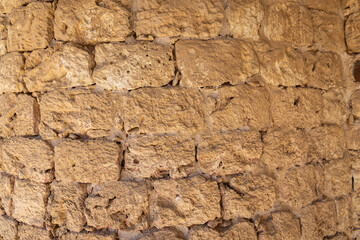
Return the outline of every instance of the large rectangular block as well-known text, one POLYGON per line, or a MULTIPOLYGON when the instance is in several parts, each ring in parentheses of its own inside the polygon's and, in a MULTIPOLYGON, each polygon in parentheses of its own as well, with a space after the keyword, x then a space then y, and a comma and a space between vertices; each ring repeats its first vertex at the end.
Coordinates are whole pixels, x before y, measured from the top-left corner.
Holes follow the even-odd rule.
POLYGON ((3 140, 2 144, 0 160, 2 164, 3 169, 8 173, 18 177, 21 179, 29 179, 36 182, 43 182, 41 183, 51 182, 54 176, 53 167, 54 167, 53 156, 53 151, 50 145, 44 141, 39 139, 21 138, 9 138, 4 140, 3 140))
POLYGON ((113 142, 109 142, 105 140, 90 140, 86 141, 74 140, 64 140, 55 147, 55 154, 54 158, 55 164, 55 176, 57 181, 70 182, 93 183, 100 183, 113 180, 118 180, 120 176, 120 172, 121 150, 117 144, 113 142))
POLYGON ((126 140, 125 147, 125 165, 122 174, 124 176, 134 178, 152 178, 150 177, 160 178, 169 174, 171 178, 177 178, 186 177, 188 174, 186 166, 190 168, 195 164, 195 140, 187 136, 167 135, 141 135, 136 137, 130 137, 126 140))
POLYGON ((0 57, 0 94, 3 93, 21 92, 25 90, 24 86, 22 82, 22 78, 24 71, 24 59, 23 55, 19 53, 13 52, 14 53, 10 53, 3 55, 5 56, 0 57))
POLYGON ((54 27, 55 37, 58 40, 76 42, 82 44, 90 44, 95 45, 96 43, 103 42, 124 41, 131 32, 130 25, 130 20, 131 14, 129 10, 131 6, 124 5, 121 3, 125 1, 116 1, 116 2, 108 0, 99 1, 91 0, 80 0, 76 1, 70 0, 60 0, 57 4, 55 15, 55 23, 54 27))
POLYGON ((217 183, 212 181, 208 181, 204 178, 200 176, 196 176, 188 179, 172 180, 158 180, 153 183, 154 190, 152 192, 150 196, 150 215, 153 225, 157 228, 162 228, 168 226, 172 226, 183 225, 188 226, 196 224, 202 224, 221 216, 220 215, 220 192, 217 183))
POLYGON ((172 81, 174 77, 175 67, 173 56, 173 47, 170 45, 162 45, 149 42, 141 42, 143 43, 131 44, 101 44, 96 46, 95 51, 95 55, 96 67, 93 76, 97 85, 110 90, 123 90, 134 89, 142 87, 160 87, 167 84, 172 81))

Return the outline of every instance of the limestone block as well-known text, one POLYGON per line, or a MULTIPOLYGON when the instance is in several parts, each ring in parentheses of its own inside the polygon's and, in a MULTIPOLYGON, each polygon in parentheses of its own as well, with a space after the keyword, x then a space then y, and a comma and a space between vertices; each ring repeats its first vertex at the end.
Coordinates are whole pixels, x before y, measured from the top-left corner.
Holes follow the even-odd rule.
POLYGON ((259 162, 262 152, 263 146, 261 142, 261 136, 259 132, 255 131, 246 132, 242 131, 231 132, 218 135, 212 135, 201 137, 197 149, 197 156, 198 164, 202 172, 212 175, 217 175, 219 176, 233 174, 237 174, 242 172, 255 170, 259 166, 259 162))
POLYGON ((0 238, 6 240, 12 240, 16 239, 17 235, 17 222, 3 215, 4 216, 0 216, 0 238))
POLYGON ((217 183, 212 181, 208 181, 199 175, 188 179, 172 180, 158 180, 153 183, 154 190, 152 192, 150 196, 150 215, 153 225, 157 228, 162 228, 168 226, 172 226, 183 225, 188 226, 196 224, 202 224, 210 220, 220 217, 220 192, 217 183))
POLYGON ((350 150, 360 150, 360 125, 356 124, 357 125, 350 126, 350 128, 346 130, 346 134, 347 146, 350 150))
POLYGON ((359 9, 360 11, 360 1, 358 0, 342 0, 342 8, 344 16, 348 16, 353 13, 358 11, 359 9))
POLYGON ((245 82, 247 78, 251 77, 259 72, 259 63, 258 58, 252 46, 248 43, 238 40, 210 40, 206 41, 196 40, 181 40, 176 43, 176 55, 177 65, 182 75, 180 85, 187 87, 195 87, 218 86, 225 83, 229 83, 233 85, 245 82))
POLYGON ((175 228, 162 228, 162 229, 145 234, 141 237, 137 239, 140 240, 169 240, 167 239, 176 240, 185 240, 184 234, 175 228))
POLYGON ((299 210, 303 207, 310 204, 314 201, 321 197, 324 192, 324 185, 325 179, 328 179, 324 175, 324 170, 321 166, 317 165, 307 165, 303 167, 298 167, 290 169, 288 171, 279 173, 277 176, 276 193, 277 191, 278 200, 288 205, 295 210, 299 210))
POLYGON ((337 228, 337 232, 342 232, 346 233, 351 234, 353 230, 353 224, 354 220, 352 218, 353 210, 353 206, 354 204, 351 199, 351 195, 350 195, 335 199, 337 222, 336 220, 337 228))
POLYGON ((207 239, 218 240, 222 239, 219 232, 206 226, 193 226, 195 227, 191 227, 189 234, 189 240, 198 240, 207 239))
POLYGON ((185 177, 189 174, 186 171, 186 166, 192 166, 195 162, 195 141, 187 136, 161 135, 141 135, 136 137, 129 137, 126 142, 125 147, 125 165, 122 174, 127 175, 133 178, 160 178, 169 174, 171 178, 178 178, 185 177))
POLYGON ((93 84, 91 74, 94 63, 91 55, 87 52, 71 44, 66 44, 64 45, 58 45, 54 47, 39 51, 35 51, 31 53, 26 61, 26 65, 34 65, 27 69, 24 77, 24 81, 28 90, 31 92, 37 91, 41 92, 48 91, 58 88, 68 88, 81 86, 85 86, 93 84))
POLYGON ((331 161, 324 165, 325 171, 325 190, 324 194, 328 197, 333 199, 337 197, 349 195, 352 190, 352 177, 350 169, 351 169, 351 163, 349 158, 340 159, 335 161, 331 161))
POLYGON ((229 6, 227 12, 227 16, 230 26, 230 30, 234 37, 236 38, 254 40, 256 41, 259 40, 259 31, 261 22, 264 17, 264 8, 259 0, 248 0, 244 1, 238 0, 233 0, 235 1, 230 1, 229 6))
POLYGON ((322 119, 322 123, 325 124, 329 124, 342 125, 346 124, 350 114, 347 103, 345 103, 344 99, 346 98, 345 93, 340 89, 332 89, 322 94, 324 107, 323 108, 322 115, 323 115, 322 119))
POLYGON ((141 42, 143 43, 131 44, 101 44, 96 46, 95 55, 96 67, 93 76, 96 84, 106 89, 113 90, 128 90, 143 87, 160 87, 167 84, 174 79, 175 65, 173 59, 173 47, 170 45, 162 45, 150 42, 141 42))
POLYGON ((264 33, 266 37, 270 40, 274 41, 278 41, 291 43, 296 45, 307 46, 311 45, 313 41, 313 26, 311 12, 303 6, 297 4, 295 3, 288 2, 284 3, 278 3, 271 5, 268 11, 267 16, 267 20, 264 26, 264 33))
POLYGON ((180 0, 175 2, 170 0, 144 0, 144 1, 135 1, 135 32, 138 37, 146 37, 149 35, 155 37, 179 37, 208 39, 218 36, 223 25, 224 21, 225 2, 220 0, 180 0))
POLYGON ((256 130, 265 128, 271 126, 269 96, 264 87, 254 87, 246 84, 231 87, 227 86, 217 90, 212 90, 206 93, 208 96, 206 100, 208 112, 210 116, 211 129, 218 131, 223 131, 244 128, 249 128, 252 130, 256 130))
POLYGON ((357 192, 352 195, 352 206, 353 204, 352 210, 353 226, 357 228, 359 228, 360 226, 360 193, 358 192, 357 192))
POLYGON ((339 14, 339 13, 341 9, 341 0, 305 0, 304 3, 305 6, 310 9, 315 9, 324 11, 328 13, 339 14))
MULTIPOLYGON (((18 8, 25 5, 29 4, 29 3, 37 1, 38 0, 5 0, 0 2, 0 13, 3 14, 10 14, 13 9, 18 8)), ((41 0, 42 2, 49 1, 53 1, 51 0, 41 0)))
POLYGON ((36 240, 51 240, 52 238, 52 236, 50 232, 43 228, 40 228, 29 225, 24 224, 20 224, 18 227, 18 232, 19 240, 27 240, 31 239, 36 240))
POLYGON ((356 12, 356 13, 351 14, 348 18, 345 23, 345 33, 346 43, 349 50, 356 53, 360 52, 360 24, 359 26, 360 18, 360 12, 356 12))
MULTIPOLYGON (((276 212, 269 215, 271 216, 264 217, 260 224, 259 230, 261 231, 258 240, 279 240, 288 239, 294 240, 301 239, 301 235, 300 220, 290 212, 276 212)), ((311 239, 313 238, 308 238, 311 239)))
POLYGON ((90 195, 85 200, 86 209, 85 213, 86 217, 87 225, 97 228, 124 229, 145 230, 148 226, 146 217, 148 210, 148 188, 146 182, 129 182, 123 181, 119 182, 111 181, 94 187, 90 195))
POLYGON ((124 95, 123 104, 120 108, 120 110, 124 119, 124 127, 126 132, 131 133, 191 133, 201 131, 204 127, 204 121, 203 96, 199 90, 185 88, 173 87, 171 88, 144 88, 132 91, 128 94, 124 95))
POLYGON ((74 140, 64 140, 55 147, 54 163, 55 161, 55 174, 56 180, 66 182, 96 183, 100 183, 113 180, 118 180, 120 176, 120 160, 121 162, 120 148, 116 143, 103 140, 90 140, 86 141, 74 140))
MULTIPOLYGON (((7 174, 3 172, 1 172, 0 175, 0 212, 2 212, 9 216, 11 216, 12 212, 12 198, 14 183, 14 178, 7 174)), ((1 162, 0 164, 1 166, 1 162)))
POLYGON ((93 0, 80 0, 76 1, 70 0, 59 0, 55 13, 55 22, 54 31, 56 40, 77 42, 78 43, 87 45, 90 44, 94 45, 97 43, 101 42, 124 41, 131 32, 129 20, 131 16, 128 6, 124 6, 120 1, 103 0, 99 1, 93 0))
POLYGON ((114 234, 106 234, 89 232, 79 233, 75 233, 69 232, 59 237, 60 240, 115 240, 116 238, 114 234))
POLYGON ((87 193, 86 184, 74 183, 53 182, 51 185, 51 193, 47 207, 47 211, 51 217, 51 223, 69 229, 70 231, 79 232, 82 230, 86 222, 84 213, 85 205, 85 200, 87 193))
POLYGON ((352 93, 350 102, 351 110, 352 115, 356 118, 360 118, 360 90, 357 90, 352 93))
POLYGON ((22 94, 17 95, 13 94, 5 94, 0 96, 0 136, 3 137, 15 136, 32 135, 38 135, 39 108, 37 102, 35 99, 28 95, 22 94))
POLYGON ((109 136, 111 128, 118 123, 114 123, 114 106, 116 103, 118 98, 114 95, 110 94, 106 92, 100 93, 93 92, 89 90, 74 89, 72 90, 63 90, 55 91, 42 95, 40 102, 41 122, 39 127, 40 129, 40 135, 45 139, 50 139, 58 137, 66 137, 71 133, 79 135, 83 135, 91 137, 98 137, 109 136))
POLYGON ((12 216, 17 220, 23 222, 27 224, 36 226, 43 227, 44 223, 45 216, 46 210, 46 205, 47 199, 49 195, 49 189, 48 185, 40 183, 33 182, 26 180, 21 180, 15 179, 14 191, 13 200, 14 210, 12 216))
POLYGON ((243 218, 251 218, 255 216, 255 214, 270 211, 273 207, 275 203, 276 199, 275 184, 275 180, 265 175, 255 175, 245 174, 232 178, 229 183, 230 187, 225 189, 225 193, 223 198, 224 218, 225 220, 233 219, 238 217, 243 218))
POLYGON ((7 46, 9 51, 31 51, 36 49, 40 49, 48 47, 50 43, 53 38, 53 8, 51 3, 37 2, 27 4, 29 5, 21 7, 12 10, 9 16, 8 39, 7 46))
POLYGON ((15 53, 9 53, 1 57, 0 58, 0 93, 4 93, 21 92, 25 90, 22 82, 22 78, 24 71, 24 60, 22 54, 13 52, 15 53))

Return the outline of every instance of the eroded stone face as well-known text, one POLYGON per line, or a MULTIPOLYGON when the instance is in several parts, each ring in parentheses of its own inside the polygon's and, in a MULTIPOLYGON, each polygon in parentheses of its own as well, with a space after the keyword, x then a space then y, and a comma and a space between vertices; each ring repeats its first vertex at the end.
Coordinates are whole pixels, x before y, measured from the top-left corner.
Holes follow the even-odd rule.
POLYGON ((135 7, 135 32, 139 38, 150 36, 157 37, 175 37, 198 38, 207 39, 218 36, 224 21, 225 2, 220 0, 181 0, 176 2, 169 0, 147 0, 143 1, 137 1, 135 7))
POLYGON ((8 40, 7 45, 8 51, 31 51, 37 49, 41 49, 45 48, 49 46, 50 42, 53 38, 53 8, 51 3, 38 2, 34 2, 24 6, 20 7, 12 10, 9 16, 8 40))
POLYGON ((325 190, 324 194, 330 198, 335 198, 337 197, 349 195, 352 189, 352 178, 350 169, 351 167, 350 158, 346 158, 332 161, 324 165, 325 171, 325 190))
POLYGON ((0 216, 0 235, 1 239, 7 240, 11 240, 16 239, 17 235, 17 223, 16 221, 9 218, 4 215, 0 216))
POLYGON ((131 32, 129 19, 130 19, 131 14, 129 10, 129 6, 123 5, 121 1, 116 1, 104 0, 100 1, 92 0, 81 0, 77 1, 67 0, 62 0, 57 3, 57 7, 55 13, 55 23, 54 27, 55 37, 56 40, 69 41, 76 42, 82 44, 94 44, 101 42, 124 41, 131 32))
POLYGON ((169 239, 178 240, 185 240, 184 234, 175 228, 163 228, 159 230, 158 230, 145 234, 139 238, 137 239, 142 240, 165 240, 169 239))
POLYGON ((146 182, 128 182, 124 181, 118 182, 112 181, 99 185, 95 185, 90 195, 86 198, 85 203, 86 210, 85 212, 87 225, 97 228, 124 229, 143 230, 148 228, 146 216, 148 207, 148 188, 146 182))
MULTIPOLYGON (((305 0, 304 3, 307 8, 321 10, 329 13, 338 14, 341 8, 341 0, 305 0)), ((346 3, 347 0, 345 0, 346 3)))
POLYGON ((251 44, 238 40, 210 40, 206 41, 196 40, 181 40, 176 43, 176 55, 177 65, 182 75, 180 85, 187 87, 219 86, 224 83, 229 83, 233 85, 245 82, 246 80, 259 72, 259 65, 258 58, 251 44))
POLYGON ((360 37, 359 30, 360 12, 356 12, 356 13, 351 14, 345 23, 345 34, 347 47, 353 52, 360 52, 360 37))
POLYGON ((22 81, 22 76, 24 72, 24 59, 21 53, 10 53, 5 55, 0 58, 0 93, 4 93, 21 92, 25 90, 22 81))
POLYGON ((356 118, 360 118, 360 91, 358 90, 356 90, 356 91, 352 93, 351 98, 351 103, 350 101, 351 107, 352 112, 351 110, 352 115, 356 118))
POLYGON ((60 236, 60 240, 114 240, 116 239, 115 234, 106 234, 89 232, 81 233, 74 233, 70 232, 60 236))
MULTIPOLYGON (((11 216, 12 212, 12 198, 14 183, 14 178, 11 176, 1 171, 0 176, 0 211, 1 215, 5 214, 9 216, 11 216)), ((1 163, 0 161, 0 165, 1 167, 1 163)))
POLYGON ((95 55, 96 65, 93 76, 96 84, 106 89, 115 90, 125 90, 134 89, 142 87, 159 87, 167 84, 172 81, 174 77, 175 67, 173 59, 173 47, 170 45, 162 45, 149 42, 141 42, 143 43, 131 44, 101 44, 96 46, 95 55))
POLYGON ((121 159, 119 146, 116 143, 103 140, 90 140, 86 141, 74 140, 63 140, 60 144, 55 147, 55 154, 54 158, 55 164, 55 176, 57 181, 70 182, 93 183, 100 183, 119 179, 120 175, 120 163, 121 159))
POLYGON ((18 232, 19 240, 26 240, 30 239, 43 240, 48 240, 52 239, 51 234, 50 232, 43 228, 36 227, 29 225, 24 224, 20 224, 18 227, 18 232))
POLYGON ((196 224, 202 224, 217 217, 220 217, 220 192, 216 182, 208 181, 202 177, 198 176, 186 179, 174 180, 158 180, 153 183, 154 189, 151 194, 150 199, 150 215, 153 225, 158 228, 162 228, 168 226, 172 226, 183 225, 188 226, 196 224))

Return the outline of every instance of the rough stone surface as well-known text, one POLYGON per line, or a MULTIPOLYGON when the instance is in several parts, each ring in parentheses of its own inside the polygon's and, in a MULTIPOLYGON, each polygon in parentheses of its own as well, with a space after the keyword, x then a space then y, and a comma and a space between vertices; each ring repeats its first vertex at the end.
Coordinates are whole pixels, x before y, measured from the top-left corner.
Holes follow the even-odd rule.
POLYGON ((180 0, 175 3, 170 0, 146 0, 144 1, 136 1, 135 10, 135 31, 138 37, 147 37, 148 35, 159 38, 164 37, 174 37, 199 38, 206 39, 218 36, 224 23, 225 17, 225 2, 220 0, 196 0, 192 1, 188 0, 180 0))
POLYGON ((7 214, 5 215, 11 216, 12 212, 12 197, 14 184, 14 180, 11 176, 6 174, 3 172, 1 172, 0 175, 0 213, 7 214))
POLYGON ((353 14, 349 16, 349 17, 346 21, 345 26, 345 30, 346 42, 347 46, 351 51, 356 53, 360 52, 360 41, 359 26, 360 16, 360 12, 357 12, 353 14))
POLYGON ((16 239, 17 235, 17 222, 5 216, 0 216, 0 239, 8 240, 12 240, 16 239))
POLYGON ((94 44, 101 42, 120 41, 124 41, 129 34, 131 33, 129 20, 131 15, 127 5, 124 6, 121 1, 115 1, 105 0, 101 1, 91 0, 81 0, 77 1, 67 0, 59 0, 55 13, 55 26, 54 24, 55 39, 63 41, 71 41, 83 44, 94 44))
POLYGON ((116 143, 103 140, 90 140, 86 141, 72 140, 63 140, 60 144, 55 147, 55 153, 54 157, 55 167, 55 176, 57 181, 71 182, 94 183, 100 183, 119 179, 120 175, 120 163, 121 159, 119 146, 116 143))
POLYGON ((67 88, 90 85, 93 84, 91 74, 94 63, 91 55, 82 49, 70 44, 63 45, 58 45, 53 48, 51 48, 44 50, 33 51, 26 60, 26 73, 24 77, 24 81, 28 90, 32 92, 40 91, 39 92, 49 91, 56 88, 67 88))
POLYGON ((150 216, 152 220, 152 224, 157 228, 162 228, 168 226, 184 225, 189 226, 195 224, 201 224, 214 219, 220 216, 220 192, 216 182, 208 181, 202 177, 198 176, 186 179, 174 180, 158 180, 153 183, 154 190, 152 192, 150 198, 150 216))
POLYGON ((143 43, 131 44, 101 44, 96 46, 95 55, 96 67, 94 71, 94 82, 105 89, 117 90, 134 89, 142 87, 160 87, 167 84, 172 81, 174 77, 175 65, 173 59, 173 47, 170 45, 162 45, 149 42, 141 42, 143 43))
POLYGON ((65 227, 71 231, 80 232, 83 228, 86 222, 84 212, 85 206, 84 202, 87 195, 87 190, 85 184, 75 183, 71 183, 53 182, 51 185, 51 193, 47 207, 47 211, 51 217, 51 223, 56 224, 61 227, 65 227))
POLYGON ((110 234, 94 233, 89 232, 81 233, 72 233, 70 232, 63 235, 58 239, 63 240, 115 240, 116 238, 114 234, 110 234))
POLYGON ((349 195, 352 189, 352 181, 350 169, 351 167, 350 158, 345 158, 347 159, 342 159, 329 162, 324 166, 325 170, 325 189, 324 194, 330 198, 335 198, 337 197, 349 195))
POLYGON ((8 51, 31 51, 35 49, 40 49, 48 47, 53 37, 53 9, 51 3, 34 2, 25 6, 13 9, 9 17, 9 23, 7 45, 8 51))
POLYGON ((351 103, 350 101, 351 107, 351 112, 354 117, 358 119, 359 117, 360 119, 360 90, 356 90, 356 91, 352 93, 351 98, 351 103))
POLYGON ((169 174, 171 178, 179 178, 187 176, 187 166, 191 167, 195 162, 195 141, 187 136, 159 135, 160 136, 145 135, 141 136, 128 138, 125 147, 126 148, 125 155, 125 163, 123 175, 125 174, 133 178, 148 178, 153 177, 158 178, 163 177, 169 174))
POLYGON ((348 16, 353 13, 359 10, 360 10, 360 1, 358 0, 342 0, 342 8, 344 16, 348 16))
POLYGON ((86 212, 85 210, 87 224, 96 228, 125 229, 129 229, 142 230, 148 228, 146 216, 148 211, 148 190, 146 182, 125 182, 127 181, 117 182, 113 182, 108 182, 104 184, 95 186, 94 187, 91 193, 86 199, 85 203, 86 207, 86 212))
POLYGON ((215 176, 220 175, 237 174, 242 172, 254 170, 259 166, 259 162, 262 152, 263 146, 261 142, 261 136, 259 132, 253 131, 247 132, 238 131, 230 133, 226 133, 219 135, 213 135, 201 137, 200 141, 197 147, 197 156, 198 164, 202 172, 215 176))
POLYGON ((185 240, 184 234, 178 230, 173 228, 163 228, 161 229, 153 232, 147 233, 149 234, 144 234, 144 236, 140 237, 139 240, 166 240, 170 239, 175 240, 185 240))
POLYGON ((0 93, 4 93, 21 92, 25 90, 22 81, 22 77, 24 70, 24 60, 22 54, 18 53, 10 53, 5 55, 0 58, 0 93))
MULTIPOLYGON (((339 14, 341 7, 341 0, 305 0, 304 3, 304 4, 307 8, 321 10, 326 12, 335 14, 339 14)), ((348 0, 343 0, 343 2, 346 2, 348 0)))
POLYGON ((347 129, 346 133, 347 147, 351 150, 360 150, 360 125, 357 124, 352 126, 348 129, 347 129))
POLYGON ((49 189, 48 185, 40 183, 33 182, 26 180, 21 180, 15 179, 14 191, 13 200, 14 210, 12 216, 17 220, 23 222, 27 224, 36 226, 43 227, 45 219, 46 208, 46 204, 49 193, 49 189))
POLYGON ((31 240, 29 239, 38 240, 48 240, 52 239, 51 233, 45 229, 36 227, 29 225, 24 224, 20 224, 18 227, 18 232, 19 240, 31 240))
POLYGON ((177 64, 182 76, 180 86, 191 87, 220 86, 221 84, 228 83, 235 85, 246 81, 246 80, 259 72, 259 65, 258 58, 251 44, 238 40, 211 40, 207 41, 195 40, 181 40, 176 43, 176 54, 177 64))

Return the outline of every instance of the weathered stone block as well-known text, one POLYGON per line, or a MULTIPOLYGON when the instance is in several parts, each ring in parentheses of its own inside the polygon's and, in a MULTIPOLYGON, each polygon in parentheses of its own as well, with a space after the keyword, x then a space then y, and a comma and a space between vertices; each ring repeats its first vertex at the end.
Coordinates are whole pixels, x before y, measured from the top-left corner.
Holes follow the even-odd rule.
POLYGON ((46 205, 47 199, 49 195, 49 189, 48 185, 40 183, 33 182, 26 180, 20 180, 16 179, 15 181, 13 199, 14 210, 12 216, 19 221, 23 222, 27 224, 36 226, 43 227, 45 219, 46 209, 46 205))
POLYGON ((250 128, 251 130, 262 129, 272 125, 270 118, 270 111, 269 95, 263 87, 254 87, 245 84, 231 87, 224 87, 218 90, 213 90, 206 92, 207 96, 206 102, 211 124, 210 128, 217 131, 222 131, 246 128, 250 128))
POLYGON ((184 240, 186 239, 183 233, 178 230, 175 228, 163 228, 159 230, 158 230, 145 234, 139 238, 136 239, 141 240, 166 240, 170 239, 175 240, 184 240))
POLYGON ((359 26, 360 18, 360 12, 356 12, 356 13, 351 14, 345 23, 345 34, 347 47, 353 52, 357 53, 360 52, 360 24, 359 26))
POLYGON ((324 105, 322 113, 323 117, 322 118, 322 123, 331 125, 333 124, 338 125, 342 125, 346 124, 350 114, 350 112, 347 105, 344 100, 346 94, 340 89, 332 89, 322 94, 324 105))
POLYGON ((180 85, 187 87, 219 86, 224 83, 228 83, 235 85, 246 81, 246 80, 259 72, 259 63, 258 58, 252 46, 248 43, 238 40, 210 40, 206 41, 196 40, 181 40, 176 43, 176 55, 177 65, 182 75, 180 85))
POLYGON ((188 176, 186 166, 192 167, 195 163, 195 141, 187 136, 161 135, 142 135, 135 137, 129 137, 125 144, 125 165, 122 174, 132 178, 149 178, 153 177, 158 178, 163 177, 169 174, 171 178, 179 178, 188 176))
POLYGON ((22 94, 17 95, 13 94, 5 94, 0 96, 0 136, 3 137, 15 136, 34 135, 38 134, 39 108, 37 103, 35 99, 28 95, 22 94))
MULTIPOLYGON (((7 174, 3 172, 0 172, 0 214, 1 212, 9 216, 11 216, 12 212, 12 198, 14 183, 14 178, 7 174)), ((1 161, 0 164, 1 166, 1 161)))
POLYGON ((217 176, 232 174, 237 174, 243 172, 255 170, 255 168, 259 166, 259 162, 262 152, 263 146, 261 142, 261 136, 259 132, 253 131, 249 132, 238 131, 230 133, 226 133, 218 135, 213 135, 201 137, 199 141, 200 141, 197 147, 197 156, 198 164, 202 172, 212 175, 219 175, 217 176))
POLYGON ((352 93, 350 101, 351 111, 352 115, 356 118, 360 118, 360 90, 357 90, 352 93))
POLYGON ((360 125, 356 124, 357 125, 352 125, 348 130, 347 128, 346 133, 347 147, 352 150, 360 150, 360 125))
POLYGON ((7 46, 9 51, 31 51, 35 49, 40 49, 45 48, 49 46, 50 42, 53 38, 53 8, 51 3, 33 2, 25 6, 17 8, 12 10, 9 16, 8 39, 7 46))
POLYGON ((310 9, 314 9, 321 10, 326 12, 335 14, 339 14, 339 13, 341 9, 341 0, 305 0, 304 3, 305 6, 310 9))
POLYGON ((228 220, 233 219, 238 217, 243 218, 252 218, 256 213, 265 212, 271 210, 275 204, 276 199, 275 184, 275 180, 265 175, 254 175, 247 174, 232 178, 229 183, 230 187, 225 189, 225 192, 223 197, 224 219, 228 220))
POLYGON ((40 228, 29 225, 24 224, 20 224, 18 227, 18 234, 19 240, 27 240, 31 239, 36 240, 51 240, 52 238, 52 236, 50 232, 43 228, 40 228))
POLYGON ((142 87, 160 87, 167 84, 174 79, 175 65, 173 59, 173 47, 170 45, 162 45, 149 42, 141 42, 143 43, 131 44, 101 44, 96 46, 95 55, 96 67, 93 76, 96 84, 106 89, 113 90, 125 90, 134 89, 142 87))
POLYGON ((344 16, 348 16, 353 13, 358 11, 359 9, 360 11, 360 1, 358 0, 342 0, 342 8, 344 16))
POLYGON ((96 183, 100 183, 113 180, 118 180, 120 176, 120 160, 121 162, 120 148, 116 143, 103 140, 90 140, 86 141, 72 140, 64 140, 55 147, 55 154, 54 158, 55 164, 55 174, 56 180, 66 182, 96 183))
POLYGON ((85 184, 75 183, 71 183, 53 182, 51 185, 51 193, 47 207, 47 211, 51 217, 51 223, 69 229, 70 231, 79 232, 82 230, 86 222, 84 213, 85 207, 85 199, 87 195, 87 190, 85 184))
POLYGON ((26 60, 26 72, 24 79, 27 88, 30 92, 39 91, 39 92, 50 91, 57 88, 68 88, 81 86, 85 86, 93 84, 91 76, 93 65, 94 65, 92 57, 88 52, 70 44, 66 44, 64 45, 58 45, 52 48, 32 52, 26 60))
POLYGON ((332 199, 337 198, 335 197, 345 196, 349 195, 352 190, 352 177, 350 169, 351 169, 351 163, 349 158, 346 158, 332 161, 324 165, 325 171, 325 190, 324 194, 328 197, 332 199))
POLYGON ((198 176, 186 179, 174 180, 158 180, 153 183, 154 189, 150 197, 150 214, 153 224, 156 228, 162 228, 168 226, 184 225, 188 226, 196 224, 202 224, 217 217, 220 217, 220 192, 217 183, 212 181, 208 181, 202 177, 198 176))
POLYGON ((18 53, 10 53, 5 55, 0 58, 0 93, 4 93, 21 92, 25 90, 22 81, 22 77, 24 70, 24 60, 22 54, 18 53))
POLYGON ((128 94, 124 95, 123 104, 120 108, 120 110, 124 119, 124 129, 129 133, 189 133, 198 132, 204 128, 204 108, 203 104, 204 98, 199 90, 184 88, 174 87, 172 88, 145 88, 133 91, 128 94))
POLYGON ((4 216, 0 216, 0 238, 4 240, 13 240, 17 238, 17 222, 3 215, 4 216))
POLYGON ((90 232, 78 233, 74 233, 70 232, 60 236, 60 238, 58 239, 63 240, 114 240, 116 239, 115 234, 110 234, 96 233, 90 232))
POLYGON ((129 20, 131 16, 128 6, 124 6, 120 1, 103 0, 99 1, 93 0, 80 0, 76 1, 68 0, 59 0, 55 13, 55 22, 54 31, 56 40, 69 41, 76 42, 82 44, 94 44, 101 42, 124 41, 131 32, 129 20))
POLYGON ((224 23, 224 18, 225 2, 220 0, 180 0, 175 3, 170 0, 146 0, 144 1, 137 1, 135 7, 135 31, 138 37, 146 37, 149 35, 155 37, 176 37, 199 38, 206 39, 218 36, 224 23))
POLYGON ((18 177, 21 179, 29 179, 33 181, 40 182, 44 183, 51 182, 54 176, 53 167, 54 166, 53 159, 53 153, 52 149, 46 142, 39 139, 19 138, 8 138, 3 141, 2 146, 1 156, 2 164, 3 169, 8 173, 18 177))
POLYGON ((111 181, 94 187, 90 195, 85 199, 86 210, 85 212, 87 224, 96 228, 124 229, 143 230, 148 228, 146 215, 148 211, 148 188, 146 182, 129 182, 123 181, 119 182, 111 181))

